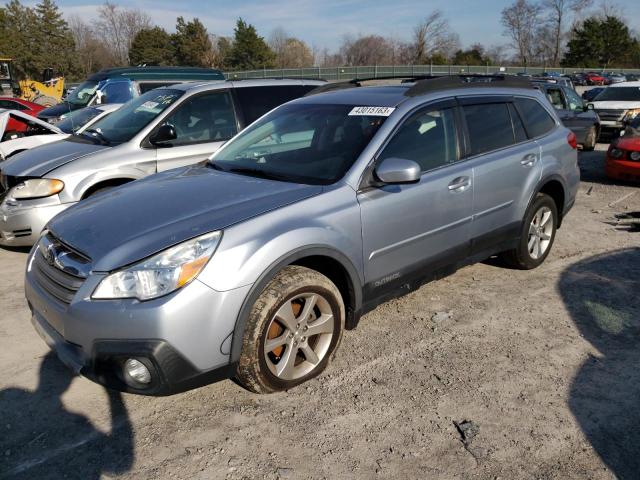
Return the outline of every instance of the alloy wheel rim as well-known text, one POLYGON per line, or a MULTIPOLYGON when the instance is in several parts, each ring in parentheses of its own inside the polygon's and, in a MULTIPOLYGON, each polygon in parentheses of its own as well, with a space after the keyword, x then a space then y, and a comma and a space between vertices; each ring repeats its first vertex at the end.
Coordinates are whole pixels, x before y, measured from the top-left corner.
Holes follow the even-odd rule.
POLYGON ((308 374, 320 364, 328 352, 333 336, 335 319, 329 303, 326 298, 319 294, 310 292, 297 295, 283 302, 270 321, 267 330, 264 341, 264 358, 271 373, 279 379, 289 381, 298 379, 308 374))
POLYGON ((528 252, 531 258, 536 260, 542 257, 547 251, 550 245, 554 226, 553 218, 553 214, 550 208, 543 206, 534 215, 530 224, 528 238, 528 252))

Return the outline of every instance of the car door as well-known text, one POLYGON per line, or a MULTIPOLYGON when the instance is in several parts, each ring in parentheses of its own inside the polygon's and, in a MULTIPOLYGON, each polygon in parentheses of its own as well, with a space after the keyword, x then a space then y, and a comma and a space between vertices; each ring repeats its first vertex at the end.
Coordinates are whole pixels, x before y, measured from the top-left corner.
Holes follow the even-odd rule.
POLYGON ((238 131, 236 116, 230 94, 227 90, 218 90, 191 96, 186 99, 161 122, 159 126, 169 124, 173 126, 178 138, 157 146, 157 170, 162 171, 199 162, 205 160, 238 131))
POLYGON ((471 167, 460 160, 460 149, 455 102, 452 100, 423 107, 406 118, 374 161, 378 164, 387 158, 403 158, 413 160, 421 166, 422 174, 419 182, 412 184, 389 185, 362 189, 357 196, 361 211, 364 271, 366 283, 365 297, 381 297, 387 288, 400 286, 431 274, 438 269, 454 262, 468 253, 469 231, 472 210, 473 174, 471 167))
POLYGON ((571 113, 571 118, 568 123, 563 120, 563 124, 572 130, 576 134, 578 143, 582 144, 585 142, 587 134, 592 127, 596 124, 598 120, 597 116, 593 110, 584 109, 584 103, 580 96, 573 90, 565 87, 563 89, 568 107, 568 109, 571 113))
POLYGON ((514 238, 518 235, 521 222, 521 206, 523 199, 539 179, 541 170, 540 149, 535 140, 528 138, 521 119, 510 97, 485 96, 460 98, 462 117, 465 122, 468 147, 467 162, 473 170, 474 183, 473 196, 473 222, 471 226, 472 253, 476 254, 492 248, 506 240, 514 238))

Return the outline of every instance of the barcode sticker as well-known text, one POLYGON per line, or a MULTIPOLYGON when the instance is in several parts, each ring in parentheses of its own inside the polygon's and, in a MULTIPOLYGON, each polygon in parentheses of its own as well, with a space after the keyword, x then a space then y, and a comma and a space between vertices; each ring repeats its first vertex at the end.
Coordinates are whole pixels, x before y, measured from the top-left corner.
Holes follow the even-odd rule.
POLYGON ((357 106, 350 111, 348 115, 351 116, 382 116, 387 117, 391 115, 395 109, 395 107, 364 106, 357 106))

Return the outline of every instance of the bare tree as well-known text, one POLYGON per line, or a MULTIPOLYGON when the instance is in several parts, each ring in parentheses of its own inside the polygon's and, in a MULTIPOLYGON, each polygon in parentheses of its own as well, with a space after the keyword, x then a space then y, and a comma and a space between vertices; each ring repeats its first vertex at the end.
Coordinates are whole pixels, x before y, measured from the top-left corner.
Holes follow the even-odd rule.
POLYGON ((436 10, 431 13, 420 23, 414 29, 413 40, 412 44, 413 50, 413 63, 424 64, 428 63, 431 57, 437 53, 449 58, 455 50, 459 48, 459 40, 458 35, 452 32, 448 21, 441 11, 436 10))
POLYGON ((592 0, 542 0, 541 7, 549 12, 548 22, 549 24, 547 31, 551 36, 551 63, 555 66, 559 65, 566 33, 565 25, 570 15, 584 11, 592 5, 592 0))
POLYGON ((97 38, 93 28, 82 20, 82 18, 76 15, 72 15, 68 20, 68 24, 75 41, 75 45, 82 76, 85 77, 98 70, 115 65, 115 60, 111 55, 102 42, 97 38))
POLYGON ((536 33, 540 27, 541 21, 540 14, 541 10, 539 5, 523 0, 516 0, 512 5, 503 9, 501 16, 501 22, 505 29, 504 34, 512 39, 512 47, 517 51, 521 63, 525 65, 530 64, 535 54, 535 45, 536 33))
POLYGON ((351 66, 358 66, 380 64, 393 64, 394 50, 392 43, 387 39, 378 35, 373 35, 354 37, 347 34, 344 38, 340 51, 346 65, 351 66))
POLYGON ((141 30, 153 26, 149 15, 137 8, 131 9, 125 9, 107 1, 105 4, 98 8, 98 19, 94 25, 96 32, 112 51, 114 57, 119 65, 129 65, 128 53, 132 42, 137 33, 141 30))
POLYGON ((491 45, 487 50, 485 54, 493 65, 502 65, 506 63, 508 59, 507 56, 507 47, 504 45, 491 45))

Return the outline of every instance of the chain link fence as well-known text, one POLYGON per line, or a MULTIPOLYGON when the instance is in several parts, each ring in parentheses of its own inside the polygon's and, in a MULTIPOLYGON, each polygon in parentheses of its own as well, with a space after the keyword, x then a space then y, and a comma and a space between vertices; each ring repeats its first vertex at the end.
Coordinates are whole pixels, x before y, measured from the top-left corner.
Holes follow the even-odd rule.
MULTIPOLYGON (((520 67, 480 66, 448 65, 421 65, 399 66, 379 66, 342 67, 320 67, 277 69, 270 69, 224 72, 227 80, 242 79, 280 78, 297 78, 322 79, 331 81, 350 80, 356 78, 380 78, 398 76, 436 75, 447 75, 464 73, 469 74, 515 74, 523 72, 533 75, 539 75, 545 72, 556 72, 562 74, 568 74, 576 72, 601 71, 601 68, 555 68, 533 67, 526 68, 520 67)), ((640 69, 610 69, 617 72, 640 74, 640 69)))

